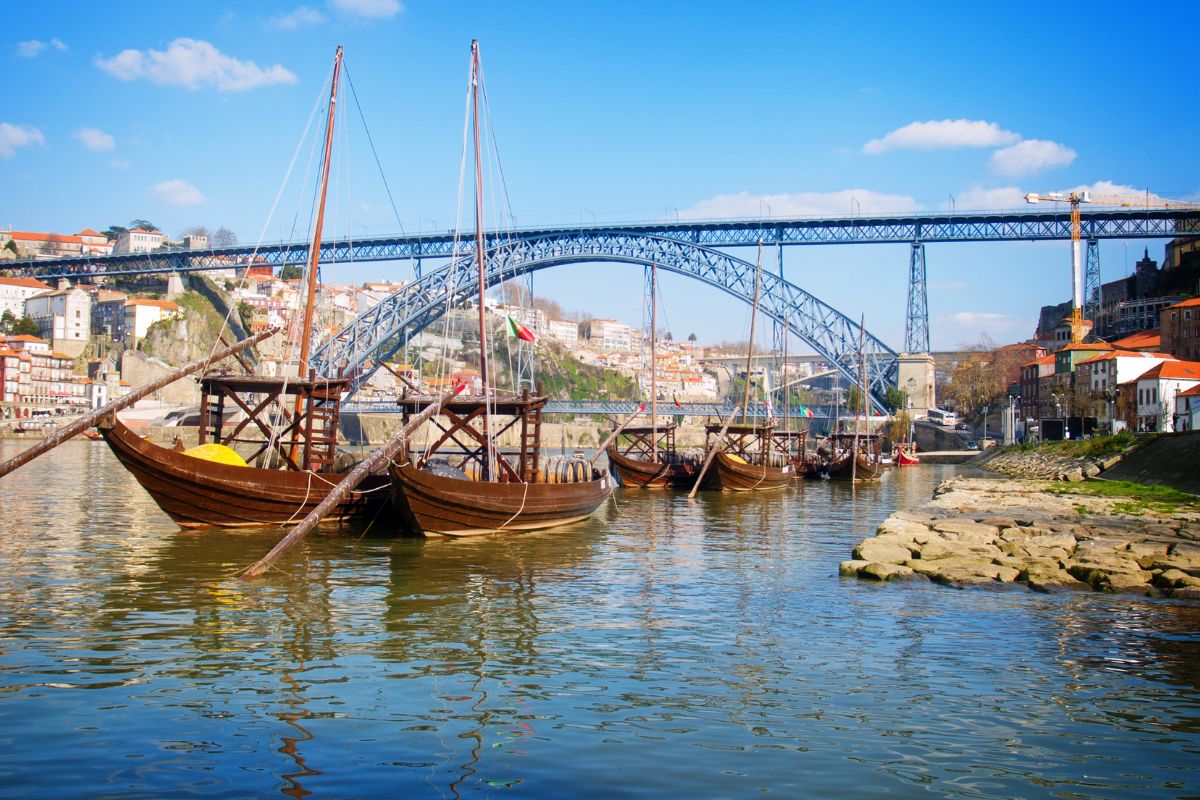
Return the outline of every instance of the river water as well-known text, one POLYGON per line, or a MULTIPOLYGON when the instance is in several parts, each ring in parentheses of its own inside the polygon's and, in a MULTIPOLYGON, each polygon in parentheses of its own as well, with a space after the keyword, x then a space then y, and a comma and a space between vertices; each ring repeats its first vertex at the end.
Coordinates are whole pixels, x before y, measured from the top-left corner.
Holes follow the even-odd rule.
MULTIPOLYGON (((68 444, 0 481, 0 797, 375 797, 736 798, 768 794, 785 797, 1150 798, 1200 796, 1200 606, 1146 598, 868 583, 838 577, 836 564, 893 509, 922 503, 953 466, 894 471, 871 488, 818 481, 765 497, 624 492, 586 523, 556 531, 461 541, 399 539, 333 526, 310 538, 263 580, 247 584, 229 575, 264 554, 280 530, 179 532, 97 441, 68 444)), ((0 441, 0 461, 25 444, 0 441)))

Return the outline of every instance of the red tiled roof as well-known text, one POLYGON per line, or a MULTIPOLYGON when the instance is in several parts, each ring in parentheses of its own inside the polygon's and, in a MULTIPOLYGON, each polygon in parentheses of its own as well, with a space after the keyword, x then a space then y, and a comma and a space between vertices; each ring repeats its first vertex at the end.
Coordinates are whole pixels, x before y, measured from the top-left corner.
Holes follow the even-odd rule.
POLYGON ((20 335, 7 336, 7 341, 15 341, 34 342, 45 343, 48 341, 37 337, 25 334, 20 335))
POLYGON ((51 286, 34 278, 18 277, 0 277, 0 284, 5 285, 26 287, 27 288, 35 288, 43 290, 48 290, 52 288, 51 286))
POLYGON ((1110 344, 1101 342, 1086 344, 1082 343, 1076 344, 1071 344, 1062 348, 1057 352, 1070 351, 1104 351, 1113 350, 1114 346, 1110 344))
POLYGON ((168 310, 178 310, 178 305, 171 301, 160 300, 144 298, 136 298, 125 301, 125 306, 145 306, 156 307, 168 310))
POLYGON ((84 236, 95 237, 100 237, 104 235, 90 228, 87 228, 79 232, 75 235, 82 237, 84 236))
POLYGON ((1077 366, 1121 358, 1160 358, 1168 360, 1177 360, 1172 356, 1165 354, 1153 353, 1138 351, 1117 350, 1099 354, 1099 355, 1077 362, 1077 366))
POLYGON ((1200 362, 1182 361, 1164 361, 1141 376, 1140 380, 1152 379, 1157 380, 1165 379, 1200 380, 1200 362))
POLYGON ((1195 307, 1200 306, 1200 297, 1199 297, 1189 299, 1168 307, 1165 310, 1188 307, 1195 307))
POLYGON ((1138 332, 1112 342, 1113 346, 1119 349, 1125 349, 1134 350, 1147 347, 1157 347, 1161 346, 1161 337, 1160 330, 1156 328, 1138 332))
POLYGON ((1200 384, 1197 385, 1177 394, 1177 397, 1200 397, 1200 384))

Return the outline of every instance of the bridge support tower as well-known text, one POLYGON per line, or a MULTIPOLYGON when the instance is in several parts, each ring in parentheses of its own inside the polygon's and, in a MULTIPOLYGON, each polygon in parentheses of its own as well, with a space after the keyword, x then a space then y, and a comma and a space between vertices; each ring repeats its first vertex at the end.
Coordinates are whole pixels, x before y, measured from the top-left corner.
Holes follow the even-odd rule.
POLYGON ((907 410, 914 416, 923 415, 928 409, 936 407, 935 384, 935 364, 933 356, 927 352, 901 353, 898 357, 898 388, 905 393, 907 400, 907 410))
POLYGON ((926 277, 925 252, 923 242, 913 241, 911 251, 904 353, 928 353, 930 349, 926 277))
POLYGON ((1084 300, 1083 317, 1092 323, 1091 333, 1095 336, 1099 322, 1101 299, 1101 283, 1098 240, 1090 237, 1087 242, 1084 282, 1084 300))

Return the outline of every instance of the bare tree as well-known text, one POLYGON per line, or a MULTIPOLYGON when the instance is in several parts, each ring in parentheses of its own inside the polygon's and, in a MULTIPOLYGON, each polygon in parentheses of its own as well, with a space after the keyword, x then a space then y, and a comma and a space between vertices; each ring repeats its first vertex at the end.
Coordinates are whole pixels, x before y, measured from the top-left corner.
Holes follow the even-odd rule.
POLYGON ((197 237, 202 237, 211 240, 212 236, 208 228, 201 225, 195 225, 183 230, 181 234, 181 238, 190 236, 197 237))
POLYGON ((232 246, 238 244, 238 239, 235 233, 226 227, 222 226, 217 229, 210 238, 210 242, 215 246, 232 246))

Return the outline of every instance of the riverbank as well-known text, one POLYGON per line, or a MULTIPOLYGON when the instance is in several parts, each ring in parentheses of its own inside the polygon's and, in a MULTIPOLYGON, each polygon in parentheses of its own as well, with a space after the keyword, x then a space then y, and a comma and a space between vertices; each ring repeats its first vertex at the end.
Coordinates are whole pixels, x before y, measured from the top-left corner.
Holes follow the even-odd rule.
POLYGON ((1019 583, 1038 591, 1074 590, 1129 593, 1200 600, 1200 498, 1164 488, 1112 483, 1071 484, 1026 479, 952 478, 939 485, 932 500, 912 510, 895 512, 853 550, 853 558, 840 564, 841 575, 871 580, 928 580, 957 587, 1019 583))

